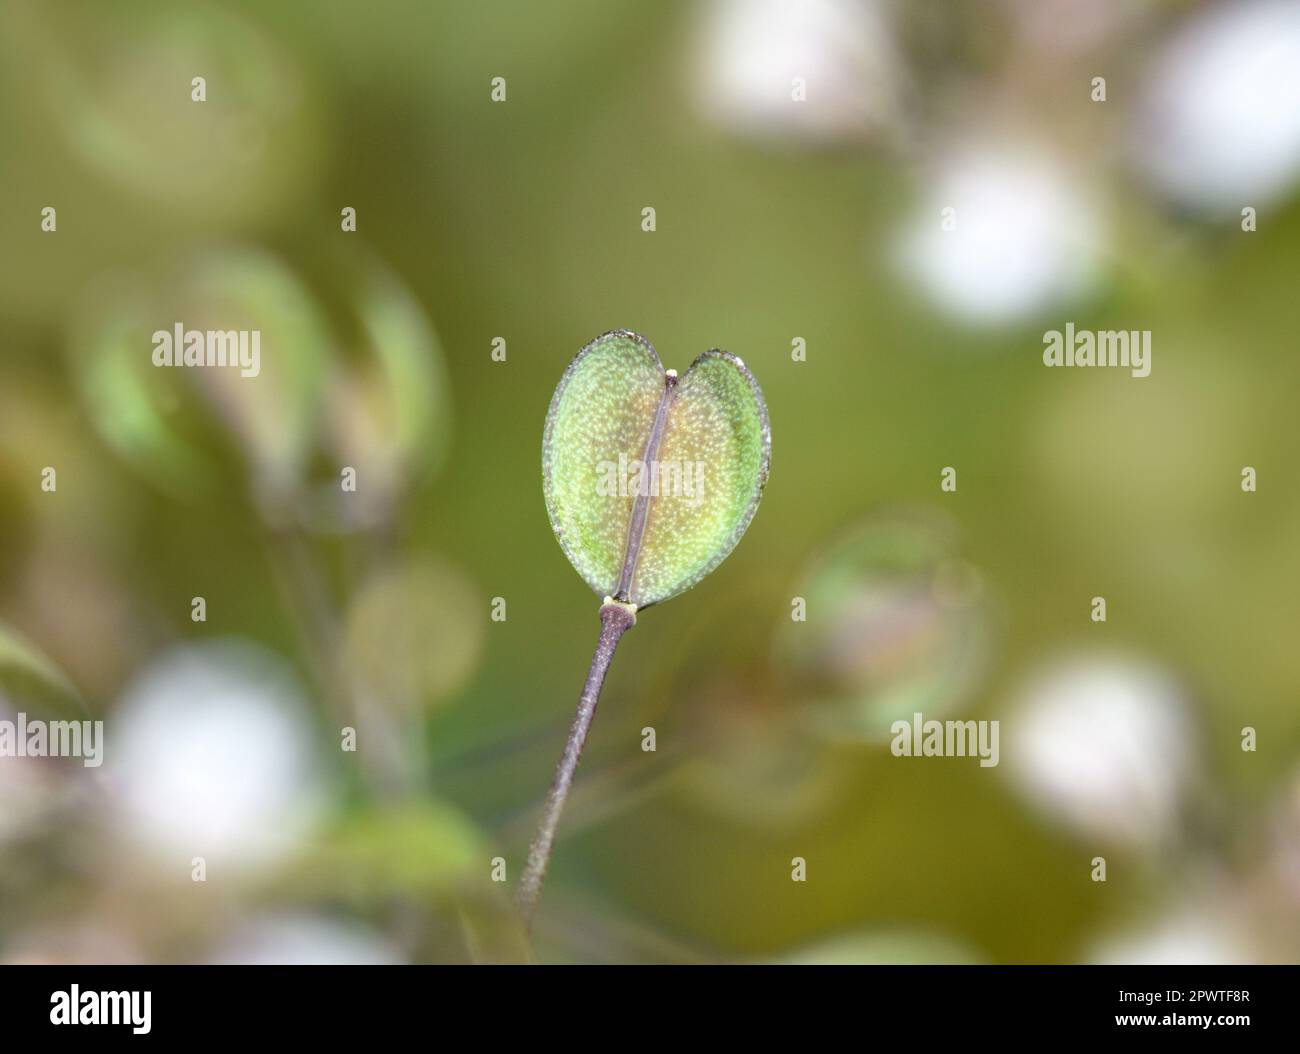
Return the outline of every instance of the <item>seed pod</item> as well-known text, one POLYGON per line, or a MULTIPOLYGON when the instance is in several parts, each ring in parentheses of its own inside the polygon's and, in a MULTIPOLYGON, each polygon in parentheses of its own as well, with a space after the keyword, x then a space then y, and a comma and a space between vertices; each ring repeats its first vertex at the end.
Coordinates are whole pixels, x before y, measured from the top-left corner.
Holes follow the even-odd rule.
POLYGON ((640 608, 666 600, 696 584, 732 551, 752 519, 768 475, 771 425, 758 383, 739 357, 716 349, 704 352, 681 378, 663 366, 648 339, 624 329, 599 336, 580 351, 563 375, 550 404, 543 441, 543 482, 548 514, 560 545, 581 576, 596 593, 640 608))

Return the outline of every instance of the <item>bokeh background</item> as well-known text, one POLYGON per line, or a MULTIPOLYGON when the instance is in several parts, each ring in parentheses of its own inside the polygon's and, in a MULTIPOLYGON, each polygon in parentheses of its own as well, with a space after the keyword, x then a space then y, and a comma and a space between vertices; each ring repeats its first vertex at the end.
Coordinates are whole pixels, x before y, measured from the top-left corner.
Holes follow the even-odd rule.
POLYGON ((106 761, 0 758, 0 957, 9 962, 942 961, 1294 961, 1300 952, 1300 506, 1296 287, 1300 260, 1300 10, 1294 3, 1073 0, 625 2, 7 3, 0 15, 0 704, 9 716, 103 719, 106 761), (596 639, 596 604, 554 543, 542 502, 538 452, 545 409, 563 368, 583 342, 615 326, 642 331, 679 370, 712 345, 742 354, 764 387, 773 426, 773 473, 757 517, 735 553, 694 591, 646 613, 619 649, 564 824, 531 950, 512 921, 509 898, 596 639), (150 333, 175 323, 263 331, 260 377, 152 369, 150 333), (913 714, 1001 721, 1001 763, 891 757, 888 723, 913 714), (1153 374, 1042 368, 1042 334, 1065 326, 1152 330, 1153 374), (357 468, 358 492, 340 491, 341 466, 357 468), (944 466, 958 469, 957 493, 939 491, 944 466))

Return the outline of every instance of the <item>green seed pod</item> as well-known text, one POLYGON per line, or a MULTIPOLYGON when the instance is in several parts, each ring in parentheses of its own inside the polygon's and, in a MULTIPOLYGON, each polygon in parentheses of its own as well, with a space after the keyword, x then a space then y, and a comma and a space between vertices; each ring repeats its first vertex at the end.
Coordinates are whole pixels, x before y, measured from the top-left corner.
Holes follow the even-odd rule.
POLYGON ((614 653, 622 634, 636 623, 636 610, 672 597, 696 584, 731 552, 752 519, 769 472, 770 426, 762 392, 740 358, 717 349, 702 353, 682 378, 664 367, 650 342, 636 333, 621 330, 603 334, 582 349, 567 368, 552 398, 545 426, 542 455, 544 492, 550 521, 561 546, 581 576, 605 600, 600 609, 601 631, 572 725, 515 895, 525 930, 536 912, 559 821, 614 653))
POLYGON ((716 349, 701 354, 682 378, 664 367, 648 339, 622 329, 601 335, 581 350, 566 370, 551 401, 544 434, 542 459, 545 498, 551 524, 565 554, 595 593, 640 608, 671 598, 696 584, 733 550, 754 515, 769 472, 770 427, 766 406, 757 382, 739 357, 716 349))

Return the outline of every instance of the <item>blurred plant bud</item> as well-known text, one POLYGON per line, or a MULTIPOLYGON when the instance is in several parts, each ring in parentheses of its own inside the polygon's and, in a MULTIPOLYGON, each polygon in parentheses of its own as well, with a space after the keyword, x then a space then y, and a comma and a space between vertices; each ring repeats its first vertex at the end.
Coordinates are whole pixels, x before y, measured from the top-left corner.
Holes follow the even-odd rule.
POLYGON ((348 666, 359 693, 379 697, 388 704, 415 711, 443 700, 462 687, 477 667, 482 650, 485 622, 481 595, 456 567, 432 558, 399 562, 375 574, 363 587, 347 612, 346 651, 348 666))
POLYGON ((169 272, 148 276, 114 276, 92 290, 75 322, 69 346, 73 374, 92 421, 107 443, 153 482, 174 493, 187 495, 216 488, 223 448, 232 446, 248 465, 261 489, 276 492, 290 486, 305 468, 330 344, 328 325, 307 289, 281 261, 259 250, 220 248, 176 263, 169 272), (258 333, 256 375, 245 376, 242 366, 158 366, 153 362, 160 335, 179 357, 184 347, 174 347, 177 326, 183 332, 245 333, 246 361, 253 362, 251 333, 258 333))
POLYGON ((312 450, 322 391, 333 342, 323 311, 304 283, 281 261, 259 250, 215 250, 196 259, 175 291, 175 318, 189 330, 259 334, 255 376, 245 376, 245 369, 228 367, 170 368, 195 388, 230 435, 237 441, 262 493, 276 495, 291 492, 303 474, 312 450))
POLYGON ((1018 703, 1003 720, 1003 769, 1028 802, 1043 814, 1083 836, 1114 844, 1144 846, 1160 844, 1180 837, 1184 798, 1199 762, 1196 730, 1182 689, 1166 672, 1141 661, 1104 657, 1082 657, 1062 661, 1032 677, 1022 689, 1018 703))
POLYGON ((62 17, 44 5, 30 5, 25 17, 13 19, 9 31, 28 46, 18 52, 41 57, 25 78, 78 159, 89 169, 131 191, 150 204, 193 214, 204 223, 236 215, 243 221, 274 208, 291 193, 300 194, 316 179, 324 141, 320 114, 294 55, 242 16, 211 3, 195 3, 182 6, 150 3, 119 9, 87 7, 74 18, 62 17))
POLYGON ((942 716, 964 701, 986 665, 991 623, 979 573, 957 556, 953 528, 942 519, 882 517, 861 524, 812 563, 793 589, 806 603, 806 621, 784 620, 775 640, 775 657, 791 683, 791 691, 807 699, 810 726, 822 735, 849 740, 873 740, 887 738, 892 722, 922 712, 927 718, 942 716))
POLYGON ((443 464, 450 441, 452 406, 440 342, 419 302, 390 272, 370 258, 362 257, 363 263, 344 268, 348 287, 339 291, 338 300, 349 304, 356 334, 352 355, 341 356, 331 375, 328 397, 326 446, 336 462, 354 467, 365 486, 361 501, 340 502, 338 481, 334 478, 317 489, 316 515, 351 526, 385 521, 392 514, 392 507, 410 488, 428 479, 443 464))
POLYGON ((448 395, 439 343, 419 304, 387 270, 370 258, 342 263, 338 290, 310 286, 279 258, 258 249, 223 247, 179 261, 168 274, 113 277, 91 292, 75 323, 69 345, 72 369, 92 421, 107 443, 158 486, 177 496, 223 493, 226 473, 244 473, 262 516, 271 527, 296 522, 313 529, 346 530, 386 522, 407 486, 426 478, 445 453, 450 428, 448 395), (156 365, 160 343, 179 357, 191 333, 203 339, 205 349, 230 349, 233 365, 156 365), (355 473, 356 488, 348 492, 339 483, 344 466, 355 473))

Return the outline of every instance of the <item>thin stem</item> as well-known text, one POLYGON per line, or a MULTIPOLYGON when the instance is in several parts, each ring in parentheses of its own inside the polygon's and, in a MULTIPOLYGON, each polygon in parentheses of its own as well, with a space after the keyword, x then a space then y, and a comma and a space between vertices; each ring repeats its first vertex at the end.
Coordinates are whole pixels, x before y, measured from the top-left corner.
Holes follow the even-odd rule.
POLYGON ((517 892, 517 903, 526 928, 530 928, 540 898, 557 828, 595 712, 600 692, 617 644, 623 633, 635 623, 635 607, 607 599, 600 610, 601 632, 563 753, 557 766, 555 778, 548 793, 517 892))

